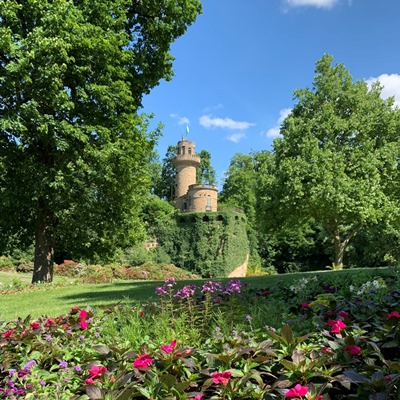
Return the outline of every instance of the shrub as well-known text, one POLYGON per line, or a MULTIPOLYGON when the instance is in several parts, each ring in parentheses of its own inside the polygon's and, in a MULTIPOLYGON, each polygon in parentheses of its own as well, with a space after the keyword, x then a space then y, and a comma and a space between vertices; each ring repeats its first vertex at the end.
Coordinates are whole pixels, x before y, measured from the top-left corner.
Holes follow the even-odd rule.
POLYGON ((15 269, 15 267, 11 258, 11 257, 4 256, 0 256, 0 270, 3 271, 14 271, 15 269))

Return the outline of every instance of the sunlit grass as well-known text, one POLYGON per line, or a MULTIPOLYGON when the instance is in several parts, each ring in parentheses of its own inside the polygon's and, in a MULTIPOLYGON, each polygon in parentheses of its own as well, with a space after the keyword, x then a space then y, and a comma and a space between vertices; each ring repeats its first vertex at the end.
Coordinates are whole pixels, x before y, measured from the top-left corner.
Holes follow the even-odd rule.
MULTIPOLYGON (((54 285, 44 285, 40 290, 30 291, 24 291, 8 294, 0 294, 0 320, 9 321, 19 317, 23 318, 30 314, 33 319, 45 314, 53 316, 67 313, 70 308, 76 305, 83 308, 90 306, 95 307, 113 305, 122 303, 127 305, 150 300, 155 297, 155 287, 160 285, 160 281, 123 281, 101 284, 85 284, 76 282, 70 278, 57 277, 54 285), (59 286, 62 281, 63 286, 59 286)), ((359 278, 363 275, 373 276, 375 272, 383 275, 388 269, 373 270, 369 269, 352 269, 354 270, 330 271, 320 271, 314 272, 241 278, 244 283, 255 289, 290 283, 302 277, 312 276, 316 274, 332 279, 340 283, 342 279, 354 275, 359 278)), ((20 274, 4 272, 0 272, 0 288, 4 288, 16 278, 28 284, 31 278, 31 274, 20 274)), ((193 283, 201 286, 205 280, 180 281, 178 286, 193 283)), ((222 279, 223 283, 229 279, 222 279)))

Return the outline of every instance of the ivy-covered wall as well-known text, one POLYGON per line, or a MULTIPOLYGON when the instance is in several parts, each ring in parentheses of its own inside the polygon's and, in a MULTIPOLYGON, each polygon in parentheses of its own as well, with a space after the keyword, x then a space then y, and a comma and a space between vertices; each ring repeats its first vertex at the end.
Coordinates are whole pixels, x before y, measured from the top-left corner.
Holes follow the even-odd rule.
POLYGON ((225 212, 205 213, 192 213, 178 214, 156 227, 154 233, 157 238, 159 245, 171 258, 171 262, 179 267, 204 277, 226 277, 235 269, 244 263, 249 253, 249 244, 246 231, 246 214, 230 211, 225 212))

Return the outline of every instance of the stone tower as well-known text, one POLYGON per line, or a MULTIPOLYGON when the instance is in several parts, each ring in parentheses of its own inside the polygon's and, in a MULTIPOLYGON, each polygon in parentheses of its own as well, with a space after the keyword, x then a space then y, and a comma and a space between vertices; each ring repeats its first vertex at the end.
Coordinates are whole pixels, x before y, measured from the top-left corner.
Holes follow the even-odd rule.
POLYGON ((196 170, 200 163, 200 157, 195 155, 195 146, 194 142, 188 141, 185 137, 182 140, 178 142, 177 149, 177 155, 173 158, 172 163, 176 170, 175 185, 175 195, 177 199, 187 194, 190 185, 196 184, 196 170))
POLYGON ((204 212, 208 211, 217 212, 217 187, 213 185, 201 184, 196 184, 196 170, 200 163, 200 157, 195 154, 195 146, 194 142, 188 141, 185 137, 177 144, 177 155, 171 160, 176 170, 175 187, 175 194, 176 198, 175 207, 182 212, 204 212))

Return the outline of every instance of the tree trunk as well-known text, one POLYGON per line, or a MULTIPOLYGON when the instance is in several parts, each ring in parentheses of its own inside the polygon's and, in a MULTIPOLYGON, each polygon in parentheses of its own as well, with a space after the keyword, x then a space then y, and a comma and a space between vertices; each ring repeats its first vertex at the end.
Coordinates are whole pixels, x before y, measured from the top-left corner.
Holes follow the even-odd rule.
POLYGON ((53 278, 54 250, 54 246, 55 238, 52 232, 52 227, 47 222, 45 217, 43 220, 38 222, 35 234, 35 243, 34 266, 32 281, 32 283, 45 282, 52 282, 53 278))
POLYGON ((340 269, 343 267, 344 252, 348 242, 341 242, 340 237, 340 236, 335 234, 334 239, 334 246, 335 250, 334 261, 334 267, 340 269))
POLYGON ((344 253, 351 239, 359 232, 362 227, 361 223, 354 227, 354 228, 348 235, 346 239, 342 240, 341 238, 339 226, 336 220, 335 222, 334 233, 334 247, 335 251, 334 262, 334 267, 337 269, 343 269, 344 253))

